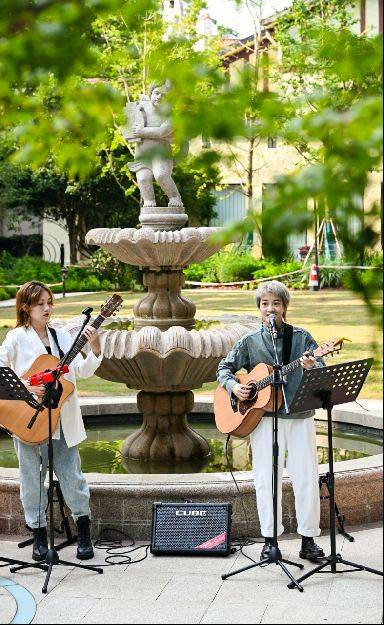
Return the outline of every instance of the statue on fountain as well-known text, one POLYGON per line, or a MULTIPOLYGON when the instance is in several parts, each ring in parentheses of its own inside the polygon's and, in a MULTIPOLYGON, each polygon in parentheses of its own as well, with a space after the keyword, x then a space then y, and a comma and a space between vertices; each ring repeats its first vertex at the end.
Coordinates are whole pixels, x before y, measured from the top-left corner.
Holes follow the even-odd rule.
POLYGON ((168 207, 183 207, 183 203, 176 185, 172 177, 173 163, 171 150, 172 128, 170 121, 164 114, 160 106, 163 96, 170 90, 170 85, 167 80, 163 85, 151 85, 149 97, 142 95, 137 103, 128 103, 125 109, 128 124, 123 131, 123 136, 129 141, 134 141, 136 145, 134 161, 128 165, 130 170, 136 173, 137 182, 141 195, 143 207, 157 207, 153 184, 154 178, 168 198, 168 207))

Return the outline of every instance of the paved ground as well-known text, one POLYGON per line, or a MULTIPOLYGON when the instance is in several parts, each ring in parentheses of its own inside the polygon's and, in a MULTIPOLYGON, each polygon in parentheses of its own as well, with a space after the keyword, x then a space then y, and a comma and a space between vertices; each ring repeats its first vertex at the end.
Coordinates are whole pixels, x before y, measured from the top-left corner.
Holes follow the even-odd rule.
MULTIPOLYGON (((287 579, 278 566, 257 567, 222 582, 221 574, 245 565, 249 562, 240 553, 224 558, 155 557, 150 555, 141 564, 106 567, 104 575, 63 566, 55 566, 47 595, 40 593, 45 574, 30 569, 22 573, 11 574, 8 567, 0 568, 0 575, 27 588, 35 598, 37 609, 33 623, 205 623, 288 623, 292 624, 333 623, 382 623, 382 577, 364 572, 337 574, 318 574, 306 581, 304 593, 287 589, 287 579)), ((363 528, 353 528, 354 544, 341 537, 337 537, 337 548, 344 558, 376 568, 382 568, 382 527, 370 525, 363 528)), ((8 591, 16 586, 2 586, 0 576, 0 623, 11 623, 17 604, 8 591)), ((18 550, 15 537, 4 537, 0 542, 0 555, 25 559, 29 549, 18 550)), ((287 536, 279 543, 284 556, 296 561, 300 542, 296 536, 287 536)), ((248 555, 258 559, 262 545, 254 545, 245 549, 248 555)), ((63 558, 74 562, 74 547, 70 547, 61 552, 63 558)), ((329 536, 325 534, 317 540, 329 554, 329 536)), ((92 563, 103 563, 103 552, 98 552, 92 563)), ((307 563, 304 570, 310 570, 312 565, 307 563)), ((22 620, 12 622, 30 622, 22 620)))

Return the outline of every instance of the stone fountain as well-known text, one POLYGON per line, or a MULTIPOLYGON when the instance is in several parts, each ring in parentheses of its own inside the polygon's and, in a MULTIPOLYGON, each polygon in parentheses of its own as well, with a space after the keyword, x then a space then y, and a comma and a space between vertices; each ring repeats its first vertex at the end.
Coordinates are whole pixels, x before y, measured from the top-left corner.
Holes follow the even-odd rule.
POLYGON ((259 325, 256 319, 240 318, 222 327, 195 330, 195 305, 181 294, 184 279, 183 270, 189 263, 202 261, 217 251, 220 247, 208 241, 217 228, 187 228, 171 231, 143 228, 139 230, 131 229, 93 229, 87 235, 87 243, 102 247, 124 262, 140 266, 143 270, 143 281, 149 291, 134 306, 134 330, 104 330, 102 334, 104 358, 96 374, 106 380, 125 383, 128 388, 140 389, 137 399, 139 412, 143 413, 143 426, 125 440, 121 453, 127 458, 161 462, 189 461, 209 455, 209 444, 188 425, 187 415, 192 411, 194 400, 192 389, 200 388, 204 382, 215 381, 217 365, 240 337, 259 325))
POLYGON ((134 306, 134 330, 106 330, 102 335, 104 357, 96 375, 108 380, 125 383, 128 388, 140 389, 137 400, 139 410, 143 415, 142 427, 124 441, 122 453, 126 458, 169 463, 188 461, 207 456, 210 450, 206 440, 189 427, 187 415, 193 409, 194 399, 192 389, 200 388, 203 383, 216 380, 217 365, 239 338, 259 324, 256 319, 241 319, 215 329, 194 329, 196 306, 180 292, 185 282, 183 271, 189 264, 203 261, 219 250, 220 244, 212 243, 211 236, 218 228, 199 227, 193 228, 184 227, 188 218, 185 212, 180 194, 172 178, 172 162, 170 147, 172 131, 169 120, 162 113, 159 104, 169 85, 151 87, 149 98, 143 95, 138 103, 127 105, 127 124, 123 132, 126 140, 136 142, 135 160, 130 164, 131 170, 135 172, 142 199, 140 218, 141 229, 96 228, 87 233, 86 244, 102 247, 123 262, 138 266, 143 270, 143 282, 148 291, 134 306), (153 185, 154 178, 169 198, 168 207, 157 207, 153 185))

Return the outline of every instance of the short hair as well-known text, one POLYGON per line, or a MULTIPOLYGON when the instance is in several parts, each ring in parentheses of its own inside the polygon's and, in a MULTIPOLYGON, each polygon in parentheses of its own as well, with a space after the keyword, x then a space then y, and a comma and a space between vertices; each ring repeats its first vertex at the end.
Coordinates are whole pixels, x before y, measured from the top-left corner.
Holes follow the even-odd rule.
POLYGON ((50 288, 41 282, 37 281, 29 281, 20 287, 16 295, 16 327, 22 326, 27 327, 30 325, 30 318, 29 311, 32 306, 36 305, 41 295, 42 291, 46 291, 51 298, 53 303, 54 296, 50 288))
POLYGON ((268 293, 270 293, 281 299, 285 308, 287 308, 289 304, 290 300, 290 294, 288 289, 285 284, 279 281, 275 280, 270 281, 262 282, 256 291, 255 296, 256 304, 259 309, 262 297, 268 293))

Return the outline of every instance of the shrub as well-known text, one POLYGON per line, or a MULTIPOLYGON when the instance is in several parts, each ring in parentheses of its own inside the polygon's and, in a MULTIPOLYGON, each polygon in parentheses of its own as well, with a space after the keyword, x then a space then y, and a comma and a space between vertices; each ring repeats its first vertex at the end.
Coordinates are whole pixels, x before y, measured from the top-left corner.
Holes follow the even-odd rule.
POLYGON ((249 253, 242 253, 238 251, 223 254, 222 260, 217 269, 218 282, 235 282, 247 280, 251 280, 253 277, 253 273, 257 267, 257 260, 249 253))
POLYGON ((0 301, 2 301, 6 300, 10 298, 8 291, 5 289, 0 287, 0 301))
POLYGON ((2 282, 8 284, 23 284, 28 281, 38 279, 46 283, 53 283, 61 281, 60 264, 48 262, 41 258, 30 256, 26 256, 15 258, 5 251, 0 258, 0 266, 2 270, 2 282))
POLYGON ((200 263, 191 264, 190 266, 184 269, 184 273, 186 280, 194 281, 199 282, 217 282, 218 280, 216 270, 217 265, 218 257, 220 257, 220 253, 214 255, 208 259, 200 263))
MULTIPOLYGON (((289 260, 283 261, 280 263, 276 263, 270 260, 265 260, 261 259, 259 262, 259 267, 253 273, 253 277, 256 279, 271 277, 271 279, 282 274, 292 272, 301 269, 301 263, 297 261, 289 260)), ((284 282, 287 280, 293 279, 289 276, 280 279, 284 282)))
POLYGON ((340 288, 343 284, 343 276, 346 272, 344 270, 331 268, 320 268, 320 288, 340 288))
POLYGON ((101 280, 96 276, 91 274, 82 279, 72 277, 68 277, 66 281, 66 290, 69 292, 76 292, 107 290, 113 290, 114 286, 106 280, 101 280))
POLYGON ((126 264, 120 261, 109 252, 103 249, 100 249, 93 253, 91 257, 90 266, 94 274, 101 280, 105 280, 114 285, 114 288, 120 288, 130 290, 139 290, 143 289, 141 282, 141 275, 142 273, 138 267, 126 264))

